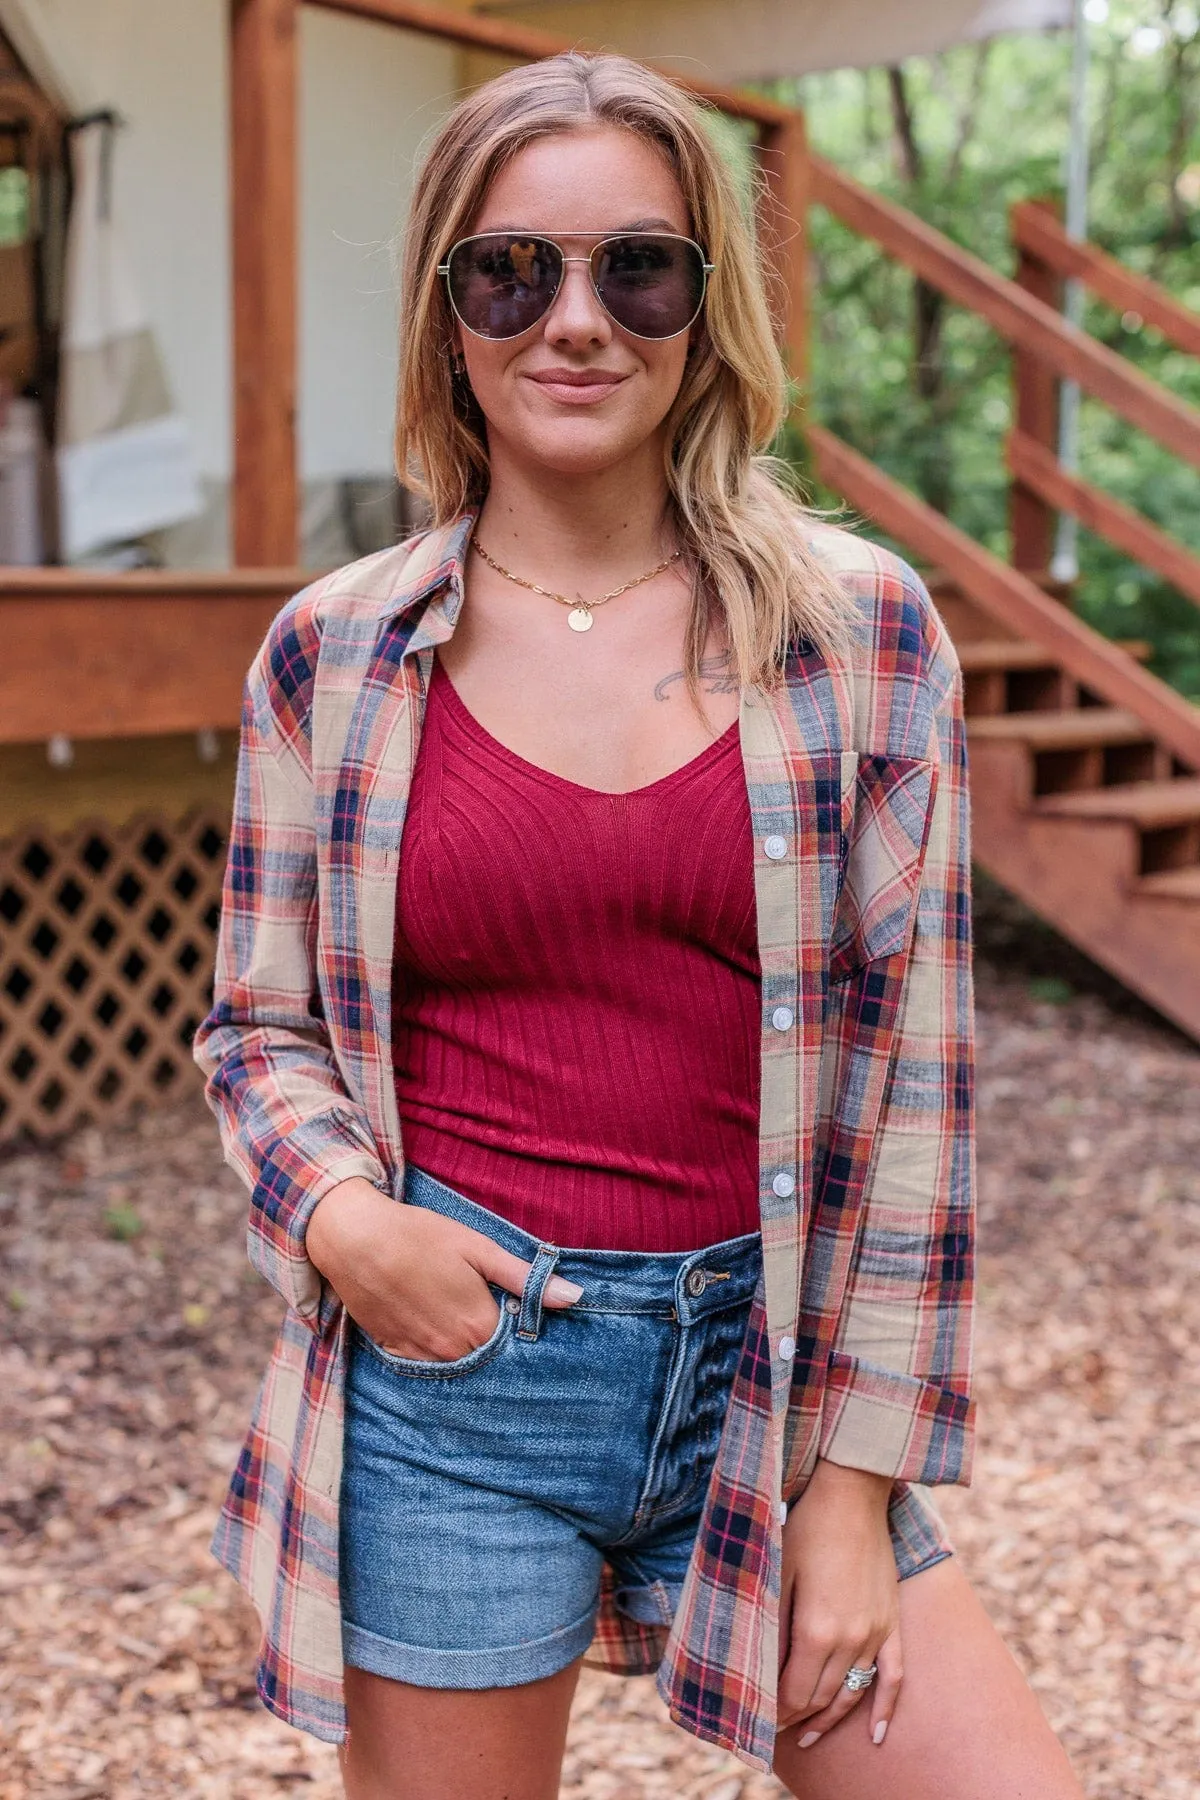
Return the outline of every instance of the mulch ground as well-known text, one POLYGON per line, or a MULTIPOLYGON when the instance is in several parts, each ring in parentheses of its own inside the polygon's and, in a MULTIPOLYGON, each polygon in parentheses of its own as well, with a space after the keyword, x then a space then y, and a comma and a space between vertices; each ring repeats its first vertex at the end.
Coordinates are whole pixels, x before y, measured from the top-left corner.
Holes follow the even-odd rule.
MULTIPOLYGON (((977 894, 980 1130, 979 1458, 972 1488, 938 1491, 964 1564, 1072 1756, 1091 1800, 1198 1800, 1200 1784, 1200 1681, 1186 1662, 1200 1650, 1200 1054, 1009 901, 982 882, 977 894)), ((255 1800, 292 1793, 337 1800, 335 1750, 272 1719, 254 1695, 255 1616, 207 1551, 208 1538, 275 1326, 279 1303, 244 1261, 244 1192, 220 1161, 213 1125, 198 1099, 121 1127, 88 1128, 52 1147, 5 1155, 0 1200, 0 1800, 255 1800)), ((766 1800, 780 1789, 671 1727, 649 1683, 586 1674, 577 1707, 562 1794, 584 1800, 766 1800)))

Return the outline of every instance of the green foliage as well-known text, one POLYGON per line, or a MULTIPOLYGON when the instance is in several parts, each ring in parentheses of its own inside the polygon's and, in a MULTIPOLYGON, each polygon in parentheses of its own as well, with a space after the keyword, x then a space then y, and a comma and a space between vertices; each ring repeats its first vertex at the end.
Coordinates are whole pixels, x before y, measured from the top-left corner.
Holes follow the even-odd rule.
POLYGON ((108 1235, 120 1241, 130 1241, 141 1233, 145 1228, 143 1219, 132 1204, 126 1199, 118 1199, 106 1208, 103 1215, 104 1224, 108 1235))
MULTIPOLYGON (((919 358, 915 284, 909 273, 819 209, 814 209, 813 414, 995 552, 1007 556, 1007 484, 1002 447, 1011 419, 1011 374, 1008 347, 974 314, 946 305, 919 358)), ((1003 274, 1015 272, 1007 212, 1016 200, 1061 194, 1068 128, 1071 46, 1068 32, 1009 37, 905 64, 900 79, 911 132, 905 144, 887 69, 822 73, 773 89, 779 97, 805 106, 814 147, 871 188, 905 205, 1003 274)), ((1184 0, 1114 0, 1107 12, 1092 0, 1090 238, 1194 307, 1200 308, 1200 17, 1184 0)), ((1168 585, 1081 530, 1078 607, 1085 618, 1110 635, 1149 639, 1153 669, 1190 695, 1200 697, 1200 611, 1168 585)), ((1200 476, 1103 407, 1085 400, 1081 414, 1080 466, 1082 475, 1200 552, 1200 476)), ((1200 362, 1173 349, 1139 320, 1088 300, 1086 329, 1190 404, 1200 407, 1200 362)))
POLYGON ((1075 990, 1069 981, 1055 976, 1040 976, 1031 978, 1026 986, 1030 997, 1036 1000, 1056 1005, 1067 1004, 1074 996, 1075 990))

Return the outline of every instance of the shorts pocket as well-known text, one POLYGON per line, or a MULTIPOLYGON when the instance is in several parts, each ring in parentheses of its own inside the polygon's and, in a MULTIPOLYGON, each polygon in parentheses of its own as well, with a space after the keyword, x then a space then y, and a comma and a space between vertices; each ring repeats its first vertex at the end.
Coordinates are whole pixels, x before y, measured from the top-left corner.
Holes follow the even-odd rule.
POLYGON ((439 1361, 404 1357, 383 1347, 356 1322, 354 1329, 360 1343, 373 1357, 398 1374, 419 1379, 448 1380, 471 1373, 487 1364, 504 1348, 514 1329, 516 1314, 507 1303, 510 1297, 505 1290, 491 1287, 500 1307, 499 1318, 489 1338, 463 1357, 447 1361, 439 1361))

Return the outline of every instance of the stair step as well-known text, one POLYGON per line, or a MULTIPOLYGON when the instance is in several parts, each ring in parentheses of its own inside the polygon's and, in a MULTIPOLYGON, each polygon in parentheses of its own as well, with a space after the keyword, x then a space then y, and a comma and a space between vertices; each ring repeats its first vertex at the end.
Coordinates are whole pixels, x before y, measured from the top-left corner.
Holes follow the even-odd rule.
POLYGON ((1187 867, 1159 872, 1142 877, 1134 891, 1200 903, 1200 865, 1192 865, 1187 867))
POLYGON ((1084 707, 1076 709, 1029 711, 971 717, 967 721, 969 738, 1021 742, 1036 752, 1134 744, 1152 741, 1152 734, 1135 715, 1122 709, 1102 707, 1084 707))
POLYGON ((958 643, 956 647, 961 665, 965 673, 977 673, 1001 670, 1055 669, 1058 665, 1055 658, 1039 644, 1026 640, 994 640, 983 639, 958 643))
MULTIPOLYGON (((1058 660, 1042 646, 1029 640, 976 639, 957 643, 956 648, 964 673, 1053 669, 1060 666, 1058 660)), ((1135 661, 1145 662, 1152 653, 1152 646, 1145 640, 1116 640, 1116 647, 1122 649, 1135 661)))
POLYGON ((1098 818, 1126 821, 1144 830, 1164 829, 1200 820, 1200 778, 1182 778, 1177 780, 1145 781, 1045 796, 1034 802, 1037 813, 1083 819, 1098 818))

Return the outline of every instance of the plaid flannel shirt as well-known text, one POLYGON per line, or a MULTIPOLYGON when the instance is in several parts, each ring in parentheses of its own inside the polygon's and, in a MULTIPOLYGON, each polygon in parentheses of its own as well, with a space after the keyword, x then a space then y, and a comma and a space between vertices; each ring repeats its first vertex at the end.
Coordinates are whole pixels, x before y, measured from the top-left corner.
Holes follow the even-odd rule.
MULTIPOLYGON (((821 1457, 892 1477, 891 1522, 918 1555, 950 1544, 926 1486, 970 1480, 974 1425, 971 1381, 974 1262, 973 1019, 965 737, 958 660, 920 578, 897 556, 839 528, 816 523, 807 535, 853 599, 858 648, 842 667, 798 643, 780 689, 743 688, 739 728, 754 831, 757 926, 762 973, 760 1188, 764 1264, 680 1606, 670 1631, 626 1619, 605 1585, 592 1659, 623 1673, 652 1671, 676 1722, 764 1770, 772 1763, 779 1647, 781 1520, 821 1457), (794 1014, 789 1030, 771 1022, 779 1006, 794 1014)), ((287 1305, 211 1545, 252 1598, 263 1622, 257 1689, 270 1711, 323 1739, 345 1739, 337 1546, 348 1316, 305 1252, 305 1223, 326 1190, 355 1174, 400 1198, 404 1163, 391 1060, 390 999, 397 858, 434 650, 455 628, 473 512, 316 581, 280 611, 248 675, 212 1008, 195 1041, 227 1157, 250 1187, 249 1258, 287 1305)))

